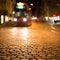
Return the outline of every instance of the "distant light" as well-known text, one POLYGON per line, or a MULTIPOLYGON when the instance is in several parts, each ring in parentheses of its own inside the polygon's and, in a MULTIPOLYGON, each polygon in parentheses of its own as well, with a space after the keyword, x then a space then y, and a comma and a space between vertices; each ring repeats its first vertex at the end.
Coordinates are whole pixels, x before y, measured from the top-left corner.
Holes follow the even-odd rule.
POLYGON ((23 18, 23 21, 26 22, 27 20, 27 18, 23 18))
POLYGON ((32 20, 36 20, 38 18, 36 17, 32 17, 32 20))
POLYGON ((50 18, 46 17, 44 18, 47 20, 50 18))
POLYGON ((31 10, 31 8, 28 9, 31 10))
POLYGON ((20 2, 16 4, 19 6, 23 6, 24 4, 20 2))
POLYGON ((53 17, 57 16, 55 15, 57 14, 53 14, 53 17))
POLYGON ((14 18, 15 23, 17 20, 17 18, 14 18))
POLYGON ((58 6, 59 6, 58 2, 57 5, 58 6))
POLYGON ((5 22, 8 22, 8 16, 5 16, 5 22))
POLYGON ((29 4, 32 6, 33 6, 33 3, 29 4))
POLYGON ((15 11, 13 11, 12 14, 15 14, 15 11))
POLYGON ((1 15, 1 24, 5 23, 4 22, 4 17, 5 16, 1 15))

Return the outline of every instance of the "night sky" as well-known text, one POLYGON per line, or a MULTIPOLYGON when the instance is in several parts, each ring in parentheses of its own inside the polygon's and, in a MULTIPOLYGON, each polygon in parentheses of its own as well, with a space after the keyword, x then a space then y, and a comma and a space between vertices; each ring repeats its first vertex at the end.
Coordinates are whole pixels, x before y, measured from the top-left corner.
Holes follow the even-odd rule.
POLYGON ((33 2, 34 6, 42 5, 41 4, 41 0, 16 0, 16 2, 26 2, 29 6, 31 2, 32 4, 33 2))
POLYGON ((19 1, 24 2, 22 1, 29 3, 34 2, 32 3, 37 3, 38 1, 38 3, 42 1, 40 0, 16 0, 16 2, 21 2, 19 1))

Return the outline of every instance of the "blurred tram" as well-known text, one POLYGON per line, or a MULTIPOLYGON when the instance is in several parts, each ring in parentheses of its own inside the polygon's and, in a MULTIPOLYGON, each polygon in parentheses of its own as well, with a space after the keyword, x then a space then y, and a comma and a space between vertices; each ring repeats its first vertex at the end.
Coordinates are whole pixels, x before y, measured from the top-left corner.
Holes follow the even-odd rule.
POLYGON ((31 18, 31 13, 27 4, 26 3, 22 3, 20 2, 16 4, 15 8, 14 21, 16 24, 16 26, 28 26, 32 25, 32 22, 30 16, 31 18))

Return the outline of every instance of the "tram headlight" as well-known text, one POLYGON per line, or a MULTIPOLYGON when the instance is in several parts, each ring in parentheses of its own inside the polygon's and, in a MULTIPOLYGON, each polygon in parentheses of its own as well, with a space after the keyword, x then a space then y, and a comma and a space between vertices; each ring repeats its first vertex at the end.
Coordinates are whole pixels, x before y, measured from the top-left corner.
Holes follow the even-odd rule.
POLYGON ((14 18, 15 23, 17 20, 17 18, 14 18))
POLYGON ((27 20, 27 18, 23 18, 23 21, 26 22, 27 20))

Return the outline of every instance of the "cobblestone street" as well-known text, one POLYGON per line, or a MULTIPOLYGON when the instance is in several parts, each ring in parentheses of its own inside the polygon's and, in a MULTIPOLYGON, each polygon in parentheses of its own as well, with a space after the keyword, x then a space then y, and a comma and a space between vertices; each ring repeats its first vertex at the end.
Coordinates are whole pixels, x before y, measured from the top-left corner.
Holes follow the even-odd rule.
POLYGON ((55 27, 56 31, 57 32, 52 32, 51 30, 52 28, 51 27, 47 25, 42 25, 44 26, 41 25, 37 25, 34 29, 31 25, 31 27, 1 27, 0 30, 0 60, 60 60, 60 33, 59 29, 55 27))

